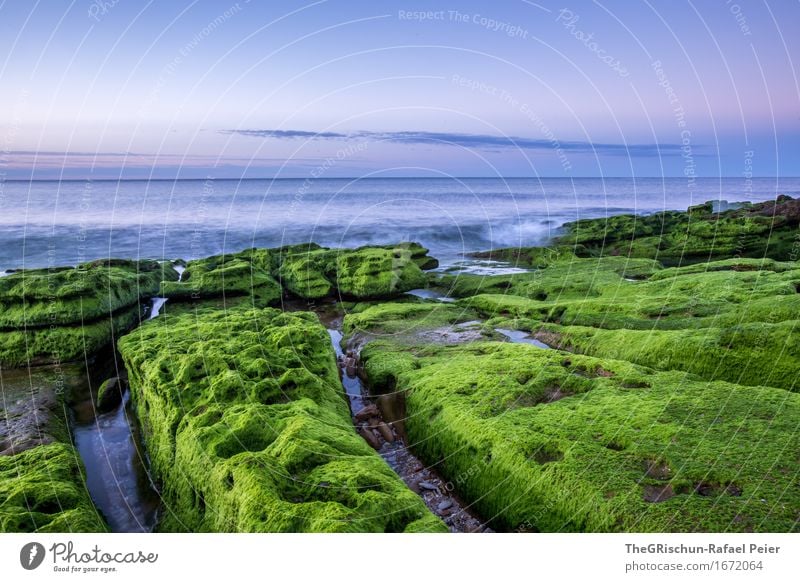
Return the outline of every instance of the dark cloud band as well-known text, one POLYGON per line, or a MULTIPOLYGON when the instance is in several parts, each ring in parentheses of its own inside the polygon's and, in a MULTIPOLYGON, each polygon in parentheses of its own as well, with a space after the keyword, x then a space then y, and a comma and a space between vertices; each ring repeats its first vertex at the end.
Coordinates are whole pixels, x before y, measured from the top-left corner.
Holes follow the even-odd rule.
MULTIPOLYGON (((253 129, 228 129, 219 131, 223 134, 270 139, 280 139, 365 140, 415 144, 432 144, 456 146, 471 148, 510 148, 530 150, 552 150, 553 140, 521 137, 478 134, 414 131, 385 132, 361 131, 351 133, 329 132, 319 132, 295 130, 253 129)), ((585 141, 566 141, 558 144, 563 151, 604 155, 645 156, 681 155, 681 148, 679 144, 664 143, 644 144, 629 144, 597 143, 585 141)))

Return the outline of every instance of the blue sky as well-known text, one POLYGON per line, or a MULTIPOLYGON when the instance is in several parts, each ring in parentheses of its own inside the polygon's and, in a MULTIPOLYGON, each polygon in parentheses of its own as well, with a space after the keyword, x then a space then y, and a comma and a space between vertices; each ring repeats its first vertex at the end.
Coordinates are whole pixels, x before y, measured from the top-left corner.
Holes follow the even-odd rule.
POLYGON ((335 0, 312 2, 149 2, 128 0, 54 1, 1 3, 0 17, 0 178, 226 177, 457 176, 787 176, 800 176, 800 39, 796 33, 800 1, 716 1, 490 2, 370 2, 335 0))

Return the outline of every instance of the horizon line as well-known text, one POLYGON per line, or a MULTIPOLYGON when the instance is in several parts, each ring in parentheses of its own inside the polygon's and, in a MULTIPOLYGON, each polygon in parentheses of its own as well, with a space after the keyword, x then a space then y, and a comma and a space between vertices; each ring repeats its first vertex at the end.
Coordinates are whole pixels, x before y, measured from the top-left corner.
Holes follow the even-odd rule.
MULTIPOLYGON (((476 176, 410 176, 328 177, 313 178, 305 177, 243 177, 239 178, 221 177, 189 178, 35 178, 28 179, 12 178, 0 178, 0 183, 22 182, 20 183, 43 182, 169 182, 192 181, 201 182, 209 180, 222 181, 308 180, 313 181, 336 180, 376 180, 380 179, 397 180, 425 179, 432 180, 472 180, 483 179, 506 180, 549 180, 553 179, 570 180, 599 179, 619 179, 632 180, 655 179, 681 179, 690 180, 682 175, 675 176, 574 176, 476 176)), ((800 175, 782 176, 772 175, 743 177, 745 176, 723 175, 721 176, 697 176, 692 179, 705 180, 736 179, 746 180, 759 179, 800 179, 800 175)))

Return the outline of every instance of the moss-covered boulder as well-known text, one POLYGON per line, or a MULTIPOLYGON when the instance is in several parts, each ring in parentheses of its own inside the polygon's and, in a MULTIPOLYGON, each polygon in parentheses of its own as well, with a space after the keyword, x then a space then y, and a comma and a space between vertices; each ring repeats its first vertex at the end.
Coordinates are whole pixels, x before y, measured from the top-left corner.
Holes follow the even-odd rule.
POLYGON ((445 527, 354 431, 328 335, 312 313, 285 313, 272 309, 257 310, 241 308, 225 310, 206 309, 173 317, 167 312, 118 341, 128 370, 132 396, 142 421, 144 436, 154 471, 161 482, 166 511, 159 528, 163 531, 321 532, 446 531, 445 527))
MULTIPOLYGON (((643 280, 629 280, 599 265, 627 260, 618 256, 596 259, 577 259, 553 265, 513 281, 504 294, 481 294, 462 300, 462 304, 475 309, 498 326, 516 328, 547 335, 558 347, 596 356, 626 360, 664 370, 690 371, 710 380, 725 380, 748 385, 767 385, 793 390, 800 390, 800 349, 800 292, 800 266, 796 263, 757 259, 732 259, 676 268, 656 270, 643 280)), ((484 287, 497 290, 496 284, 489 278, 484 287)))
POLYGON ((377 390, 391 388, 406 393, 406 431, 413 450, 455 484, 461 497, 474 505, 497 529, 531 531, 796 531, 800 500, 796 455, 800 442, 795 426, 800 415, 800 395, 768 387, 748 387, 722 382, 706 382, 679 372, 657 372, 622 361, 593 358, 520 344, 478 342, 462 346, 407 345, 376 341, 362 351, 366 371, 377 390))
POLYGON ((284 253, 280 265, 277 270, 278 278, 287 291, 295 296, 311 300, 330 296, 333 290, 336 278, 332 261, 332 254, 329 250, 318 249, 306 252, 284 253))
POLYGON ((342 296, 364 299, 393 296, 426 285, 426 278, 413 256, 413 252, 405 247, 387 248, 367 248, 336 254, 336 287, 342 296))
POLYGON ((263 266, 253 261, 254 257, 263 258, 254 253, 255 249, 250 251, 243 257, 234 254, 210 257, 188 262, 180 281, 165 281, 161 283, 160 296, 176 300, 247 296, 251 297, 253 305, 257 307, 265 307, 279 302, 282 295, 281 286, 263 266))
POLYGON ((350 337, 356 334, 406 336, 422 331, 470 321, 476 319, 476 311, 465 307, 447 303, 411 299, 404 301, 381 302, 372 304, 361 304, 364 308, 357 308, 348 312, 343 322, 343 331, 350 337))
POLYGON ((22 270, 0 279, 0 366, 13 367, 54 363, 83 359, 113 341, 115 335, 139 322, 140 301, 157 294, 162 279, 177 279, 177 273, 170 266, 154 261, 133 261, 110 259, 83 264, 73 268, 22 270))
POLYGON ((0 330, 14 330, 29 327, 38 327, 80 324, 109 316, 113 313, 136 304, 142 299, 156 294, 163 279, 177 279, 177 274, 170 266, 154 261, 132 261, 111 259, 82 264, 76 267, 30 270, 21 270, 0 279, 0 330))
POLYGON ((427 255, 428 250, 415 243, 401 243, 395 246, 373 247, 363 247, 355 249, 319 249, 290 253, 284 253, 278 271, 278 277, 286 289, 297 296, 309 299, 315 299, 335 293, 344 298, 357 299, 389 298, 426 285, 426 278, 421 268, 434 268, 438 263, 427 255))
POLYGON ((234 254, 210 257, 189 262, 180 282, 164 282, 161 287, 161 296, 177 299, 206 299, 212 297, 250 296, 254 307, 265 307, 278 303, 284 290, 293 296, 313 300, 335 295, 356 299, 389 298, 426 284, 426 278, 422 270, 436 267, 439 263, 427 254, 428 250, 416 243, 400 243, 396 245, 362 247, 354 249, 328 249, 312 243, 269 249, 250 249, 234 254))
POLYGON ((73 446, 65 442, 55 442, 33 448, 12 456, 0 456, 0 532, 38 532, 59 533, 106 532, 106 526, 91 501, 85 487, 85 479, 79 459, 73 446))
POLYGON ((0 331, 0 367, 24 367, 82 360, 91 357, 135 325, 139 323, 141 311, 140 306, 136 305, 101 319, 78 324, 49 327, 34 327, 25 329, 0 331))
POLYGON ((107 528, 90 499, 86 489, 82 464, 75 448, 71 445, 66 423, 66 410, 63 405, 63 397, 69 390, 79 372, 71 367, 53 367, 32 371, 24 370, 0 370, 3 397, 0 401, 0 532, 102 532, 107 528))
POLYGON ((785 260, 796 258, 795 243, 800 216, 800 200, 781 195, 777 200, 754 204, 738 204, 721 212, 718 204, 710 202, 690 208, 687 212, 669 211, 646 215, 619 215, 601 219, 585 219, 563 225, 567 232, 556 240, 556 245, 571 248, 580 256, 605 255, 617 255, 657 259, 665 264, 685 264, 722 258, 745 257, 785 260))

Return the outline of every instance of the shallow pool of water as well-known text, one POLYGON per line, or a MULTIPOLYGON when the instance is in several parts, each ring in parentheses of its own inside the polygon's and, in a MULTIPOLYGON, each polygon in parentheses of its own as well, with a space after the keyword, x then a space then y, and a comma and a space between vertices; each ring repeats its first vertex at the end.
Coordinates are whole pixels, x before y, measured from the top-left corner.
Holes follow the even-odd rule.
POLYGON ((544 349, 550 349, 550 346, 536 339, 529 336, 528 332, 498 328, 496 328, 495 331, 506 337, 513 343, 523 343, 535 346, 544 349))
POLYGON ((424 289, 414 289, 405 293, 422 299, 429 300, 435 300, 443 302, 451 303, 456 301, 455 299, 447 296, 439 292, 434 290, 424 289))
POLYGON ((147 532, 152 530, 155 523, 159 499, 146 470, 146 460, 127 391, 121 403, 115 410, 86 418, 87 407, 83 407, 84 414, 76 417, 72 430, 76 446, 86 468, 88 489, 93 501, 105 518, 112 532, 147 532))
MULTIPOLYGON (((355 373, 355 370, 348 370, 348 366, 343 363, 346 357, 341 347, 341 343, 343 336, 339 330, 329 328, 328 331, 337 359, 340 363, 342 382, 344 388, 350 404, 351 412, 354 413, 358 411, 367 404, 364 400, 361 381, 355 373)), ((353 367, 357 363, 353 360, 353 367)))

